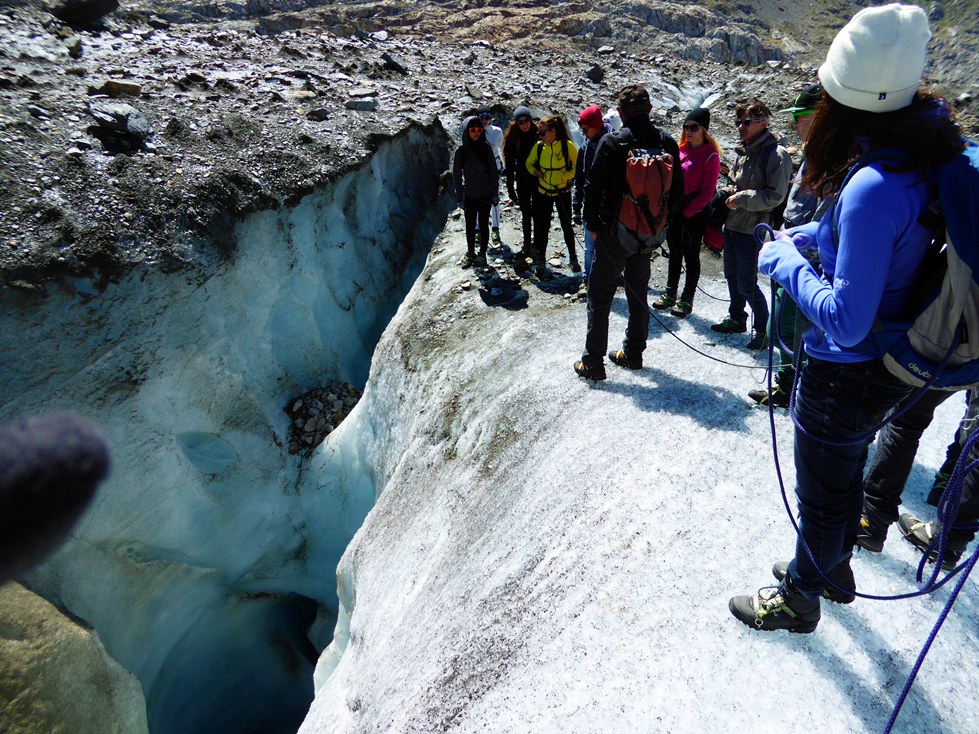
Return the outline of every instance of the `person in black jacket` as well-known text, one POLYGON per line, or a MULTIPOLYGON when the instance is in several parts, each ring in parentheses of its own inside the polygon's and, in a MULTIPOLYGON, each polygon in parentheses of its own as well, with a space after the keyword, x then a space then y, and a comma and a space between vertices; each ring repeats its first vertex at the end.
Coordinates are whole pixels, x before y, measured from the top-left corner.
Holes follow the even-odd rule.
POLYGON ((463 123, 463 142, 455 151, 453 163, 453 179, 459 207, 464 209, 466 226, 467 252, 462 261, 463 268, 472 265, 485 266, 489 232, 489 220, 491 207, 498 204, 499 170, 491 147, 486 139, 483 125, 478 116, 469 116, 463 123), (480 247, 478 257, 475 251, 477 226, 479 231, 480 247))
POLYGON ((532 117, 530 109, 525 106, 518 106, 514 113, 514 119, 504 135, 503 150, 507 191, 512 202, 518 205, 521 216, 523 236, 522 248, 517 258, 526 261, 533 249, 533 197, 537 188, 537 180, 526 168, 525 164, 538 140, 537 126, 532 117))
POLYGON ((603 136, 596 151, 594 162, 585 180, 584 218, 595 242, 595 257, 588 280, 588 322, 584 354, 574 365, 577 375, 597 381, 606 379, 604 357, 608 344, 609 315, 619 276, 624 276, 629 315, 623 349, 608 354, 611 362, 630 369, 640 369, 648 335, 649 315, 647 293, 650 274, 650 253, 629 254, 620 244, 617 225, 624 185, 627 153, 632 148, 648 148, 659 149, 672 156, 674 163, 668 205, 673 211, 684 191, 678 144, 672 137, 652 124, 648 114, 652 108, 648 92, 641 85, 628 85, 622 89, 617 98, 617 110, 624 123, 620 130, 603 136))

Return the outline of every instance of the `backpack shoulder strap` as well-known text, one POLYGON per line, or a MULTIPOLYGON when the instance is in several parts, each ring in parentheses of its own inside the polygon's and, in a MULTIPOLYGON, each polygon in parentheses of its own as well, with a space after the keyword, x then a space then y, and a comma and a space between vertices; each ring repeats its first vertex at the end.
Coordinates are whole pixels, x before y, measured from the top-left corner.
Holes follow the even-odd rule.
POLYGON ((562 139, 562 152, 565 162, 565 167, 567 171, 573 170, 570 161, 568 145, 568 139, 562 139))

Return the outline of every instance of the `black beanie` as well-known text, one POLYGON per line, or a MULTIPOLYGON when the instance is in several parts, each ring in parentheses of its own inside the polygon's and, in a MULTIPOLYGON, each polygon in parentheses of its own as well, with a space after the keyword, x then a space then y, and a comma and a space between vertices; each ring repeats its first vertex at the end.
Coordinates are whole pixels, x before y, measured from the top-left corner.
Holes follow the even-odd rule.
POLYGON ((691 121, 691 120, 700 124, 703 128, 708 129, 710 122, 710 113, 708 109, 704 108, 697 108, 690 111, 683 122, 691 121))

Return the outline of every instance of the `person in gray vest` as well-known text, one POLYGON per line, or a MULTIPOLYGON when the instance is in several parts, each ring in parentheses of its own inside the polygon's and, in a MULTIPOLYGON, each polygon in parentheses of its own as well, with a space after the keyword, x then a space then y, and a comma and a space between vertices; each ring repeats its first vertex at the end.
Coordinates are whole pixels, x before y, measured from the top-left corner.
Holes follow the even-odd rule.
POLYGON ((730 176, 736 188, 726 200, 729 213, 724 226, 723 263, 730 297, 729 314, 724 320, 711 326, 711 330, 722 333, 744 333, 748 331, 746 306, 750 305, 753 318, 751 337, 747 349, 760 350, 766 345, 766 330, 769 317, 768 304, 758 284, 757 276, 759 247, 754 238, 754 227, 760 223, 771 223, 771 213, 786 197, 792 175, 791 157, 767 128, 772 113, 762 101, 755 99, 736 108, 735 122, 742 144, 736 148, 737 157, 730 176))

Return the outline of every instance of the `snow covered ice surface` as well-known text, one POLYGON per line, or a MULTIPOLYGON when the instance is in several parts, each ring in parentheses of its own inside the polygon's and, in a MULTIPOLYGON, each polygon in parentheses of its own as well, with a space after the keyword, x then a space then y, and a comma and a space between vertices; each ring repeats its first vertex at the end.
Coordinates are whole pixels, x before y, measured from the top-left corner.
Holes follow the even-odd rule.
MULTIPOLYGON (((769 414, 745 396, 763 380, 766 355, 748 352, 745 335, 716 335, 708 327, 727 313, 719 262, 704 254, 705 271, 692 315, 684 320, 656 313, 681 339, 719 360, 753 367, 745 370, 698 355, 652 321, 645 369, 635 372, 608 365, 608 381, 597 385, 577 378, 571 368, 584 343, 585 308, 526 280, 527 308, 510 310, 485 305, 474 274, 455 265, 465 246, 461 220, 451 220, 420 278, 377 347, 360 418, 371 425, 370 452, 381 495, 339 565, 341 613, 335 641, 317 667, 318 694, 301 729, 302 734, 375 731, 556 732, 882 732, 913 663, 951 591, 951 584, 929 598, 892 602, 858 600, 847 607, 824 602, 819 627, 812 635, 755 632, 730 616, 728 597, 774 583, 769 567, 793 554, 794 534, 780 498, 771 447, 769 414)), ((970 579, 935 643, 895 726, 896 732, 977 732, 977 591, 970 579)), ((911 591, 919 554, 892 529, 883 554, 858 553, 852 562, 860 591, 882 595, 911 591)), ((943 405, 924 439, 904 498, 906 509, 931 518, 924 497, 965 404, 958 396, 943 405)), ((775 416, 783 472, 792 498, 791 421, 785 410, 775 416)), ((611 314, 610 349, 618 346, 625 324, 625 297, 620 289, 611 314)), ((655 259, 651 297, 665 284, 666 260, 655 259)), ((513 214, 505 217, 504 243, 518 242, 513 214)), ((561 235, 552 231, 551 253, 561 235)))

